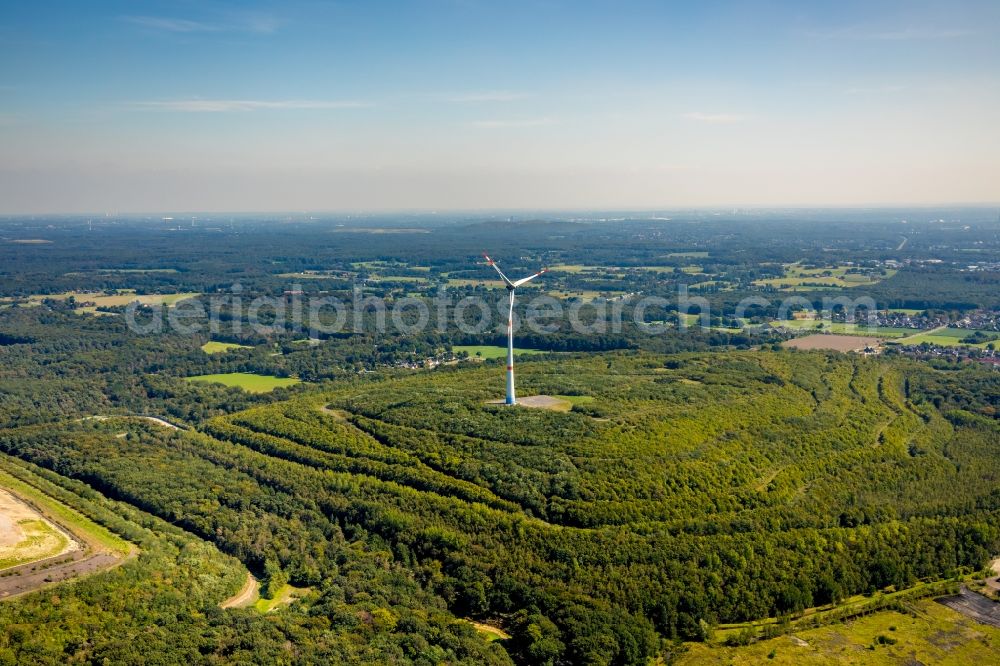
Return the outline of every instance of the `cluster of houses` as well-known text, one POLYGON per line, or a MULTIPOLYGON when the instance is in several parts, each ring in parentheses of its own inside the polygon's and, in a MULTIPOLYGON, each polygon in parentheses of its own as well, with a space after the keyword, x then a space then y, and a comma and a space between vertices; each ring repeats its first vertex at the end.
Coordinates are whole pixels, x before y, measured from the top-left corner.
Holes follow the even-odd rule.
POLYGON ((967 314, 960 319, 950 324, 957 328, 992 331, 996 331, 1000 332, 1000 312, 987 310, 978 310, 967 314))

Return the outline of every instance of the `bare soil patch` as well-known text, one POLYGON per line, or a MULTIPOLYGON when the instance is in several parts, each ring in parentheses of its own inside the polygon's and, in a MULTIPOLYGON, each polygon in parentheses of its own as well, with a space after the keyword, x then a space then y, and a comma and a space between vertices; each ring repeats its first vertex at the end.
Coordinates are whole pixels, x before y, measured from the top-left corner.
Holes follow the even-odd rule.
POLYGON ((48 520, 34 508, 5 489, 0 489, 0 563, 7 562, 12 566, 58 556, 80 548, 80 544, 69 534, 48 520))
MULTIPOLYGON (((547 395, 537 395, 518 398, 515 406, 540 409, 546 409, 554 411, 569 411, 573 405, 570 401, 547 395)), ((493 400, 486 404, 505 404, 505 400, 493 400)))
POLYGON ((862 351, 867 347, 878 348, 882 341, 879 337, 827 334, 814 334, 785 341, 782 345, 790 348, 806 350, 825 349, 843 352, 862 351))

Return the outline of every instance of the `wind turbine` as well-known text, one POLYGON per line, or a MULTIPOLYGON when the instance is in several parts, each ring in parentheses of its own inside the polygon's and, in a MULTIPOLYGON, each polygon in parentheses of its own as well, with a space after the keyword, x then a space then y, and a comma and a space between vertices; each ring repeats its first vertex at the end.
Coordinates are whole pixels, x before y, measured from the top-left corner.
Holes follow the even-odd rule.
POLYGON ((483 255, 488 264, 494 268, 500 276, 505 284, 509 298, 509 312, 507 328, 508 338, 506 379, 506 405, 516 405, 513 365, 513 334, 512 319, 516 288, 547 272, 547 268, 544 268, 537 273, 513 282, 509 280, 492 259, 484 251, 483 255))

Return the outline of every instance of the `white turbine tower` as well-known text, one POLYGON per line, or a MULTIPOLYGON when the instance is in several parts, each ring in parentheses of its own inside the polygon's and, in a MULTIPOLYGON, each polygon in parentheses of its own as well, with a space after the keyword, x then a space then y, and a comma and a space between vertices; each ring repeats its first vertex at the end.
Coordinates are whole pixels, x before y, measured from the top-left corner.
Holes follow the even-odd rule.
POLYGON ((506 376, 506 405, 516 405, 513 365, 513 328, 512 324, 515 289, 546 272, 546 267, 537 273, 513 282, 508 279, 492 259, 483 252, 486 262, 495 269, 505 284, 509 298, 509 313, 507 326, 508 340, 506 376))

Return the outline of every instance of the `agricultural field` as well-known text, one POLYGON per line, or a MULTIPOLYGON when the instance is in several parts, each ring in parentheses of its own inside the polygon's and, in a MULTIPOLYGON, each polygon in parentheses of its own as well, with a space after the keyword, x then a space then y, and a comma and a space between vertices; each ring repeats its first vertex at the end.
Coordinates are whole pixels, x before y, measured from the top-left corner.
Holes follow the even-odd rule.
MULTIPOLYGON (((466 352, 471 359, 491 359, 506 358, 507 348, 503 346, 483 345, 455 345, 451 348, 456 355, 462 352, 466 352)), ((519 349, 515 347, 515 356, 537 354, 546 352, 538 350, 526 349, 519 349)))
POLYGON ((840 265, 821 268, 805 268, 799 262, 784 265, 784 276, 777 278, 770 278, 758 280, 754 284, 761 286, 769 286, 776 287, 782 290, 793 290, 805 288, 851 288, 874 285, 895 275, 896 271, 892 269, 886 269, 881 272, 876 272, 870 269, 865 269, 861 272, 853 272, 854 268, 850 266, 840 265))
POLYGON ((451 287, 482 287, 490 289, 503 289, 504 285, 501 280, 485 279, 453 278, 447 278, 447 285, 451 287))
POLYGON ((557 272, 575 274, 605 270, 607 270, 607 267, 593 265, 575 264, 556 264, 548 268, 552 272, 557 272))
POLYGON ((804 350, 830 350, 844 352, 860 351, 866 348, 877 348, 883 340, 882 338, 855 334, 842 335, 821 333, 795 338, 782 343, 783 347, 804 350))
POLYGON ((575 290, 553 289, 545 291, 547 295, 564 299, 579 299, 585 302, 591 302, 598 299, 613 298, 621 295, 625 292, 586 290, 575 290))
POLYGON ((279 377, 238 372, 233 373, 211 374, 186 377, 184 381, 221 384, 226 386, 239 388, 251 393, 266 393, 278 388, 289 387, 301 383, 300 379, 279 377))
POLYGON ((181 301, 199 296, 199 293, 192 292, 165 294, 151 294, 137 295, 131 290, 119 290, 114 293, 66 292, 55 294, 43 294, 30 296, 27 303, 36 305, 47 299, 60 300, 67 300, 72 297, 77 303, 88 303, 75 309, 75 313, 97 313, 99 307, 107 307, 126 306, 135 301, 145 305, 159 305, 172 306, 181 301))
POLYGON ((428 278, 420 276, 403 276, 387 274, 383 275, 373 275, 369 279, 370 281, 379 282, 398 282, 421 283, 426 283, 428 278))
POLYGON ((854 335, 895 339, 911 336, 920 333, 918 329, 882 326, 876 326, 870 327, 862 323, 831 322, 812 319, 796 319, 771 322, 772 327, 803 331, 829 333, 840 335, 854 335))

